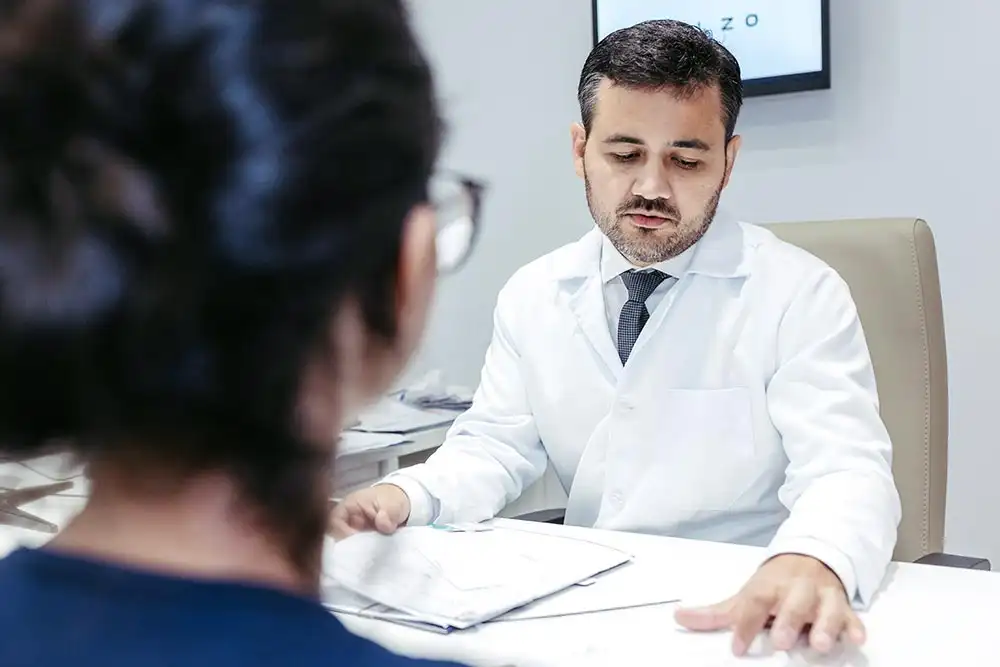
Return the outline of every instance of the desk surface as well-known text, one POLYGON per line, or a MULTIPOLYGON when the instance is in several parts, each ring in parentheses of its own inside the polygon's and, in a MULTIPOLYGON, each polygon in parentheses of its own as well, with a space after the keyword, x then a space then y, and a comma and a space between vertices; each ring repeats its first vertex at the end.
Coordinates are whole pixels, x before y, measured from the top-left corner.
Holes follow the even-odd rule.
MULTIPOLYGON (((79 466, 71 467, 67 464, 68 457, 61 455, 52 455, 32 460, 26 464, 10 462, 0 462, 0 488, 17 488, 51 483, 56 481, 71 480, 77 485, 71 490, 22 506, 23 509, 63 527, 82 507, 89 485, 79 466)), ((392 446, 338 455, 335 467, 336 474, 348 473, 373 466, 370 479, 365 478, 363 486, 373 483, 387 472, 396 469, 400 457, 435 449, 442 444, 451 423, 420 430, 406 435, 406 441, 392 446), (380 470, 388 461, 394 464, 385 471, 380 470)), ((0 524, 0 558, 18 545, 37 546, 45 543, 51 536, 47 534, 7 526, 0 524)), ((454 412, 438 411, 453 416, 454 412)))
POLYGON ((429 428, 405 435, 406 441, 392 446, 337 455, 338 465, 343 465, 355 466, 381 462, 390 459, 394 459, 416 453, 438 448, 444 440, 450 424, 429 428))
MULTIPOLYGON (((728 634, 692 634, 681 629, 673 621, 674 604, 556 618, 491 623, 472 630, 445 636, 387 623, 345 616, 342 620, 353 631, 377 641, 398 652, 414 656, 456 659, 474 665, 514 665, 526 667, 557 665, 598 666, 680 665, 684 667, 837 665, 847 667, 892 667, 1000 664, 1000 643, 995 636, 1000 615, 1000 574, 911 564, 892 564, 883 588, 869 611, 863 614, 870 638, 861 650, 841 649, 827 657, 802 649, 774 655, 763 638, 754 648, 755 660, 733 658, 728 634)), ((763 551, 750 547, 500 520, 499 523, 599 541, 629 551, 639 560, 656 562, 683 572, 688 590, 700 590, 697 604, 723 598, 736 591, 758 564, 763 551)))
MULTIPOLYGON (((673 622, 674 604, 556 618, 491 623, 472 630, 445 636, 386 623, 344 616, 343 620, 351 630, 407 655, 456 659, 475 666, 515 665, 519 667, 570 665, 574 667, 672 665, 687 667, 722 667, 728 665, 781 666, 914 667, 1000 664, 1000 642, 996 638, 1000 609, 1000 574, 911 564, 893 564, 878 598, 864 617, 869 633, 868 645, 860 651, 843 651, 825 658, 802 651, 769 655, 764 641, 755 660, 739 660, 731 656, 729 634, 688 634, 673 622)), ((699 590, 699 604, 734 593, 762 558, 760 549, 722 544, 500 520, 502 524, 590 539, 629 551, 639 561, 661 563, 684 576, 686 590, 699 590)), ((82 504, 82 497, 50 497, 24 507, 62 526, 82 504)), ((17 545, 42 545, 49 535, 0 526, 0 557, 17 545)), ((22 484, 43 483, 44 477, 23 478, 22 484)))

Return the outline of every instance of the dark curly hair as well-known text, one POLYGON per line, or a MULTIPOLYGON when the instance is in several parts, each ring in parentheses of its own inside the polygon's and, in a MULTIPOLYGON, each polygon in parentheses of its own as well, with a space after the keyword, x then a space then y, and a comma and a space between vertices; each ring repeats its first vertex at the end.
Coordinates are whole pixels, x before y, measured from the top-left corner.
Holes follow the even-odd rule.
POLYGON ((415 42, 399 0, 296 0, 293 12, 285 0, 20 0, 0 4, 0 454, 28 458, 58 440, 88 461, 113 461, 176 477, 217 469, 228 472, 292 546, 322 532, 326 516, 303 508, 316 507, 314 478, 329 465, 330 450, 303 441, 296 424, 296 404, 305 360, 326 345, 331 317, 348 296, 359 303, 369 330, 391 341, 396 331, 392 308, 403 221, 413 205, 425 201, 439 143, 439 123, 429 68, 415 42))

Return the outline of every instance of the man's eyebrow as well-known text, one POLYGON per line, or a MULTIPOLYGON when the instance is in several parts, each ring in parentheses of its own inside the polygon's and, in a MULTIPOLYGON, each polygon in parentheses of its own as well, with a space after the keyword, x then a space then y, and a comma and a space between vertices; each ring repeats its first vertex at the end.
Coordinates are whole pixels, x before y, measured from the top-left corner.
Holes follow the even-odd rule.
POLYGON ((621 143, 637 145, 644 145, 644 142, 640 139, 631 136, 620 134, 615 134, 608 137, 604 140, 604 143, 609 144, 621 143))
POLYGON ((705 141, 698 139, 685 139, 672 142, 671 145, 676 148, 691 149, 706 152, 710 150, 710 146, 705 141))
MULTIPOLYGON (((700 139, 692 138, 673 141, 670 146, 674 148, 689 149, 707 152, 711 150, 709 144, 700 139)), ((615 134, 608 137, 604 140, 604 144, 617 144, 619 143, 642 146, 646 143, 638 138, 622 134, 615 134)))

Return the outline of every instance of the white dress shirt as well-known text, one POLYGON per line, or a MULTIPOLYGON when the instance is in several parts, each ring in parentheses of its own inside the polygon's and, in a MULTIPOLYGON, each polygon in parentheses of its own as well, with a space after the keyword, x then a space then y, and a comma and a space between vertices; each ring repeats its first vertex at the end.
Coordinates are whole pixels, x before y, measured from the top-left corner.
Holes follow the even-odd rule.
POLYGON ((634 265, 617 250, 609 239, 605 236, 602 241, 600 266, 609 328, 612 338, 617 341, 618 322, 621 311, 628 298, 628 291, 620 275, 630 270, 645 271, 657 270, 669 276, 652 293, 646 300, 647 311, 652 314, 665 295, 677 281, 679 277, 684 275, 689 265, 693 247, 678 256, 641 269, 634 265))

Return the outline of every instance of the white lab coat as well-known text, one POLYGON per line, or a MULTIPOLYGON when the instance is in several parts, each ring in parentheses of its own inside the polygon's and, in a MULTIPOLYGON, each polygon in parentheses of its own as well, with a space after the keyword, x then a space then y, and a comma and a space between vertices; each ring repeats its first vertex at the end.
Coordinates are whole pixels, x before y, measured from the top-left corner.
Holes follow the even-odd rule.
POLYGON ((901 509, 892 476, 890 439, 879 415, 874 373, 856 309, 846 284, 827 264, 760 227, 739 223, 721 213, 695 248, 688 268, 652 313, 623 368, 608 328, 599 268, 602 236, 597 230, 519 270, 501 291, 495 313, 494 332, 472 408, 456 421, 443 446, 425 464, 400 471, 386 480, 401 485, 412 499, 412 523, 481 520, 494 516, 552 465, 568 495, 567 524, 766 546, 768 555, 792 552, 814 556, 833 568, 860 606, 866 605, 880 584, 894 548, 901 509))

